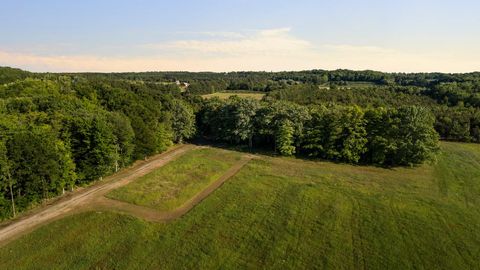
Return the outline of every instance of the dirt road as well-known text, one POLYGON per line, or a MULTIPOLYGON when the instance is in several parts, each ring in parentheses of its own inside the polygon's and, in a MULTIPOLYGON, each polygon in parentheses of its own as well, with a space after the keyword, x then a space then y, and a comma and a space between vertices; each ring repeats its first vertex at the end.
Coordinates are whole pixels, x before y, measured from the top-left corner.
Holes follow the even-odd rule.
POLYGON ((186 152, 198 146, 190 145, 182 145, 162 154, 152 157, 147 161, 142 161, 138 162, 131 167, 125 169, 116 174, 106 178, 100 183, 94 185, 88 188, 74 192, 72 196, 64 197, 53 204, 38 209, 14 221, 7 225, 0 228, 0 246, 38 227, 38 226, 65 216, 74 213, 90 208, 91 204, 94 203, 96 198, 100 197, 112 190, 125 185, 135 179, 148 173, 153 170, 162 166, 186 152))
POLYGON ((238 172, 245 165, 254 157, 250 155, 245 155, 241 160, 234 165, 219 178, 187 201, 181 206, 170 211, 163 212, 150 208, 116 200, 107 198, 102 196, 97 198, 90 210, 113 210, 129 214, 149 221, 164 222, 178 218, 186 214, 194 207, 207 197, 224 183, 238 172))

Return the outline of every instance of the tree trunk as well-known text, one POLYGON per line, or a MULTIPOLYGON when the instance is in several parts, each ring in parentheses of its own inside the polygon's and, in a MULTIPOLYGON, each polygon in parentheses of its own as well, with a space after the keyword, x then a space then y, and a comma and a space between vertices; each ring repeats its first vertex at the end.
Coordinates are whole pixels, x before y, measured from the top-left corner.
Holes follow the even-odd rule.
POLYGON ((115 150, 116 154, 115 167, 115 172, 118 172, 119 168, 119 161, 118 163, 119 156, 118 151, 118 147, 116 147, 115 150))
POLYGON ((12 184, 10 176, 10 174, 7 175, 7 176, 9 180, 9 186, 11 198, 12 206, 13 217, 17 216, 16 215, 16 212, 14 198, 12 184))
POLYGON ((249 147, 250 151, 252 151, 253 145, 253 141, 252 137, 254 137, 250 135, 249 138, 249 147))
POLYGON ((48 197, 47 193, 48 194, 46 186, 46 182, 43 178, 42 180, 42 184, 43 192, 44 202, 46 202, 48 198, 48 197))

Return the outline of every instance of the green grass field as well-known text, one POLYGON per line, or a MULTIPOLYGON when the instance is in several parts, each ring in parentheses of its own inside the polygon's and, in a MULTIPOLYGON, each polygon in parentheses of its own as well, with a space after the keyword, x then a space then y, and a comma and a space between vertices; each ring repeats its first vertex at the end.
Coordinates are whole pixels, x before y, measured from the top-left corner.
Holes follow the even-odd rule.
POLYGON ((257 100, 261 100, 264 96, 266 94, 257 92, 233 91, 229 91, 227 92, 218 92, 211 94, 203 95, 202 97, 207 99, 215 97, 217 97, 221 99, 227 99, 231 96, 237 96, 241 98, 252 98, 257 100))
POLYGON ((289 158, 264 157, 250 161, 238 174, 182 218, 167 224, 150 223, 128 216, 106 212, 93 212, 72 216, 43 227, 0 249, 0 269, 256 269, 260 268, 289 269, 480 269, 480 145, 452 143, 441 143, 442 152, 436 165, 427 165, 412 169, 408 168, 387 169, 308 161, 289 158))
POLYGON ((241 158, 241 153, 212 148, 205 148, 188 152, 174 161, 161 168, 150 173, 121 188, 114 190, 106 196, 110 198, 152 208, 163 211, 171 210, 180 206, 211 183, 216 180, 241 158))

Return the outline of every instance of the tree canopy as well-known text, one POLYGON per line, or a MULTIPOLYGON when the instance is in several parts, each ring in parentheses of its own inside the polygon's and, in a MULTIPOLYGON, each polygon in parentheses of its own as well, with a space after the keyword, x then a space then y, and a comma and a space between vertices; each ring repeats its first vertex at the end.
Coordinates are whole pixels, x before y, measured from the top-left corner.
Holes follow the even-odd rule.
POLYGON ((480 143, 480 73, 451 74, 435 73, 386 73, 375 71, 327 70, 314 70, 293 72, 229 72, 225 73, 199 72, 82 73, 34 73, 0 66, 0 219, 7 218, 34 205, 75 187, 88 184, 131 164, 135 160, 164 151, 171 145, 199 137, 213 141, 265 150, 279 155, 307 157, 357 164, 375 164, 381 166, 411 166, 435 159, 439 139, 480 143), (246 98, 232 97, 226 100, 216 98, 205 100, 201 95, 220 91, 256 91, 265 94, 261 101, 246 98))

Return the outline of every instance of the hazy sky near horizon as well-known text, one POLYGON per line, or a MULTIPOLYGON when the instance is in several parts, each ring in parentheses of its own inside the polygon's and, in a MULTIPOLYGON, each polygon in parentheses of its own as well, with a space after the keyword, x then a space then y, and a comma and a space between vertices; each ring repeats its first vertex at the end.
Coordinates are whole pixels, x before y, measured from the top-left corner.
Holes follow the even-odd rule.
POLYGON ((164 70, 210 71, 266 70, 266 71, 345 68, 358 70, 369 69, 394 72, 438 71, 443 72, 467 72, 480 70, 480 1, 470 0, 328 0, 179 0, 175 1, 131 0, 84 0, 80 1, 28 0, 0 0, 0 66, 12 66, 34 71, 141 71, 164 70))

